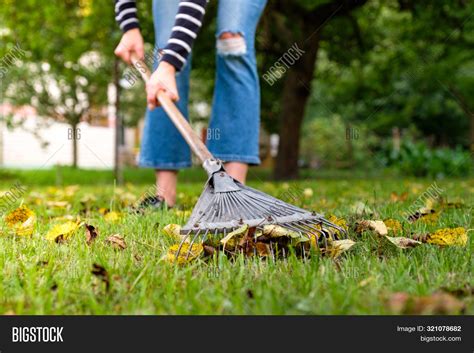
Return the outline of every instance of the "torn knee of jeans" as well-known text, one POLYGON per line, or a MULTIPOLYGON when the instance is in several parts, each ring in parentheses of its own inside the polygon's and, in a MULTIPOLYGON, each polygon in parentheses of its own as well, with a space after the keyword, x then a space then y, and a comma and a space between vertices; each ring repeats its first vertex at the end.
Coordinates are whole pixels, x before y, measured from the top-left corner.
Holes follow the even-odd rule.
POLYGON ((247 46, 244 37, 239 33, 228 32, 224 32, 217 38, 217 50, 218 54, 226 56, 240 56, 246 54, 247 50, 247 46))

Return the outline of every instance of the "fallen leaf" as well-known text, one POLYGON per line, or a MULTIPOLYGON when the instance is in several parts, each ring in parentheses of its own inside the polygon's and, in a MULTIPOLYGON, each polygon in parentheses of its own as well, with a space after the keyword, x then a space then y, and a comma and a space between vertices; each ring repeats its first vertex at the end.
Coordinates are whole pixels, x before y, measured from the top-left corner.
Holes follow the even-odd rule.
POLYGON ((15 232, 16 235, 21 236, 29 236, 33 233, 36 221, 36 214, 26 206, 22 205, 9 213, 5 216, 5 222, 8 227, 15 232))
MULTIPOLYGON (((340 218, 334 215, 330 215, 328 218, 328 220, 346 231, 349 229, 346 219, 340 218)), ((336 235, 342 235, 340 230, 337 230, 335 231, 336 235)))
POLYGON ((381 236, 385 236, 389 233, 387 227, 383 221, 379 220, 363 220, 359 222, 358 223, 357 232, 361 232, 365 230, 371 230, 375 232, 377 234, 381 236))
POLYGON ((416 240, 404 237, 393 237, 385 236, 390 242, 399 248, 404 249, 413 248, 423 243, 420 243, 422 242, 416 240))
POLYGON ((236 248, 242 238, 244 238, 247 234, 249 230, 249 226, 245 223, 243 226, 233 231, 227 235, 220 241, 223 245, 224 249, 229 249, 231 250, 236 248))
POLYGON ((113 247, 117 249, 123 250, 126 249, 127 246, 125 241, 123 237, 118 234, 115 234, 108 237, 107 236, 106 242, 110 244, 113 247))
POLYGON ((109 291, 110 287, 110 282, 109 275, 106 269, 102 266, 98 264, 94 263, 92 268, 91 273, 95 276, 99 278, 104 282, 106 289, 106 291, 109 291))
POLYGON ((68 201, 46 201, 46 206, 52 208, 58 208, 62 209, 64 208, 68 208, 71 206, 68 201))
POLYGON ((353 246, 357 243, 349 239, 346 239, 342 240, 337 240, 329 242, 328 247, 323 252, 333 258, 337 258, 338 257, 343 253, 347 251, 353 247, 353 246))
POLYGON ((121 217, 121 214, 115 211, 110 211, 104 215, 104 220, 107 222, 111 223, 119 221, 121 217))
POLYGON ((268 244, 261 242, 256 242, 255 246, 257 250, 258 255, 262 257, 266 257, 271 255, 270 247, 268 244))
POLYGON ((440 204, 442 208, 447 208, 460 209, 465 207, 465 205, 463 201, 461 201, 447 202, 446 200, 442 199, 441 200, 440 204))
POLYGON ((212 246, 205 244, 203 244, 203 250, 205 255, 208 256, 213 256, 218 250, 212 246))
POLYGON ((401 222, 397 220, 393 219, 387 219, 383 221, 385 224, 389 232, 392 232, 396 234, 402 231, 403 229, 401 222))
POLYGON ((369 277, 364 279, 358 283, 358 287, 362 288, 373 282, 376 278, 377 277, 371 276, 369 277))
POLYGON ((303 190, 303 194, 305 198, 309 198, 313 197, 313 189, 311 188, 306 188, 303 190))
POLYGON ((176 224, 169 224, 164 227, 163 228, 163 232, 170 237, 177 241, 182 241, 184 238, 186 242, 190 242, 191 241, 191 237, 185 237, 187 236, 181 234, 181 226, 176 224))
POLYGON ((430 244, 434 244, 444 246, 466 246, 468 238, 466 230, 462 227, 458 227, 456 228, 446 228, 440 229, 433 233, 426 236, 426 242, 430 244))
POLYGON ((441 290, 457 297, 466 297, 473 296, 474 294, 474 286, 471 286, 467 284, 461 287, 455 288, 442 287, 441 290))
POLYGON ((361 216, 364 215, 371 215, 375 213, 373 211, 366 203, 359 201, 357 202, 351 206, 350 211, 351 209, 351 213, 361 216))
POLYGON ((432 314, 443 315, 462 314, 465 309, 464 303, 450 294, 441 292, 437 292, 429 296, 412 296, 403 292, 393 293, 388 299, 387 304, 389 310, 396 314, 415 315, 434 315, 432 314))
POLYGON ((171 246, 168 251, 165 257, 166 260, 171 263, 176 263, 180 265, 183 264, 188 263, 199 257, 203 252, 203 248, 202 244, 194 244, 191 246, 187 243, 177 244, 171 246), (178 250, 180 251, 178 256, 178 250))
POLYGON ((304 242, 310 241, 311 235, 313 233, 308 230, 308 236, 303 234, 302 232, 297 232, 275 224, 265 225, 263 228, 263 235, 268 237, 271 239, 277 238, 286 237, 291 239, 290 243, 294 246, 298 245, 299 243, 304 242))
POLYGON ((86 229, 86 243, 89 245, 91 245, 94 240, 98 237, 98 230, 93 226, 88 224, 84 224, 84 225, 86 229))
POLYGON ((390 198, 392 202, 402 202, 406 200, 408 196, 408 192, 404 192, 400 194, 396 193, 397 192, 393 192, 390 194, 390 198))
POLYGON ((55 225, 46 235, 45 238, 48 240, 54 241, 58 243, 66 240, 72 236, 77 230, 80 226, 80 223, 78 222, 67 221, 67 222, 60 224, 55 225))
MULTIPOLYGON (((408 221, 413 222, 414 222, 420 219, 436 213, 436 212, 434 209, 425 207, 423 207, 419 209, 419 210, 412 214, 408 216, 408 221)), ((433 217, 429 218, 428 219, 429 222, 433 217)))

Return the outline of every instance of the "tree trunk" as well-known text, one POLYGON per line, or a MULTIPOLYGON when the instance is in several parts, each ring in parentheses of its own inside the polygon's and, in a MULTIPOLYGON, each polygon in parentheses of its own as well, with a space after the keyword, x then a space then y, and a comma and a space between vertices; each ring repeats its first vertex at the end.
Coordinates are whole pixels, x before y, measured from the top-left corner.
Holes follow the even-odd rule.
POLYGON ((474 158, 474 112, 470 112, 470 137, 469 141, 470 145, 470 149, 471 153, 473 156, 474 158))
POLYGON ((306 29, 304 38, 310 38, 303 47, 305 52, 296 64, 287 72, 282 95, 282 106, 281 113, 280 138, 274 173, 274 177, 279 180, 286 179, 293 179, 298 177, 298 161, 299 157, 301 128, 305 112, 305 108, 311 91, 311 83, 313 78, 320 38, 319 37, 319 32, 312 34, 310 30, 315 28, 311 27, 306 29))
POLYGON ((114 80, 115 92, 116 92, 114 105, 115 115, 115 126, 114 163, 114 174, 116 182, 119 186, 123 184, 123 169, 122 165, 123 159, 122 153, 123 149, 122 143, 123 145, 123 126, 120 111, 120 74, 119 59, 115 57, 114 68, 114 80))
POLYGON ((78 166, 78 143, 77 145, 78 133, 77 128, 78 124, 76 123, 70 125, 72 130, 71 134, 72 142, 72 148, 73 156, 72 154, 73 159, 72 164, 72 166, 75 170, 78 166))

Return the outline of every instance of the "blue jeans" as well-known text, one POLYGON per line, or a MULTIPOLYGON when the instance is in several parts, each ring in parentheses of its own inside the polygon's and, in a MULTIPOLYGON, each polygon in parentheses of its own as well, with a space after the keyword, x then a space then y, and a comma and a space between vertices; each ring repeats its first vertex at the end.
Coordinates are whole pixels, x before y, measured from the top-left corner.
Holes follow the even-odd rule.
MULTIPOLYGON (((240 162, 259 165, 260 88, 255 55, 255 30, 267 0, 218 0, 217 32, 216 75, 211 118, 207 138, 207 145, 213 155, 226 162, 240 162), (240 34, 244 39, 239 51, 224 50, 218 36, 225 32, 240 34)), ((147 111, 146 116, 139 162, 140 166, 164 170, 173 170, 189 167, 191 163, 191 156, 189 148, 162 108, 158 108, 152 111, 147 111)), ((156 46, 162 49, 166 44, 172 29, 180 0, 153 0, 153 6, 156 46)), ((191 56, 187 63, 177 75, 177 83, 180 99, 177 105, 184 116, 188 117, 189 82, 191 66, 191 56)))

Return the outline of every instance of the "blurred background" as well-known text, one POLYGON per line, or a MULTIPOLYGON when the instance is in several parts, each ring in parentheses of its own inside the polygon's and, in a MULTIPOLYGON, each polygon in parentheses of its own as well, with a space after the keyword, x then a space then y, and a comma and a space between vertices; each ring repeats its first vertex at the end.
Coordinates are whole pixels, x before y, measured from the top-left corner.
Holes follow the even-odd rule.
MULTIPOLYGON (((260 23, 257 38, 258 59, 262 91, 261 166, 275 179, 290 179, 320 173, 360 175, 382 174, 437 178, 446 177, 465 177, 472 175, 474 142, 474 2, 466 0, 443 1, 381 0, 344 1, 340 0, 270 0, 260 23)), ((109 0, 82 0, 22 1, 0 0, 0 165, 2 169, 68 167, 114 170, 117 182, 123 181, 123 171, 136 168, 145 108, 144 86, 137 73, 114 57, 113 51, 122 34, 115 22, 114 3, 109 0)), ((215 24, 216 2, 211 1, 204 26, 194 48, 190 114, 193 126, 205 140, 210 133, 207 129, 215 70, 215 24)), ((148 53, 153 53, 154 39, 150 0, 138 0, 139 15, 148 53)))

